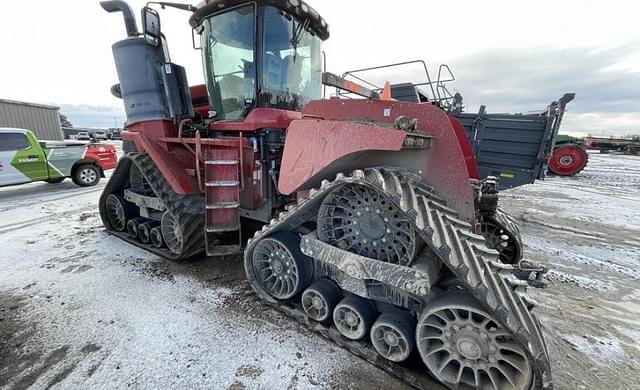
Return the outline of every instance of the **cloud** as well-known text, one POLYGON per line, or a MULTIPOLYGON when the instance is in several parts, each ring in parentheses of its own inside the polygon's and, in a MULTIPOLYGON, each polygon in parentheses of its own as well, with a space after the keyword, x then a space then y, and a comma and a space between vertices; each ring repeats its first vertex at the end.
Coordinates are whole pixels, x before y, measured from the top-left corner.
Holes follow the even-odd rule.
MULTIPOLYGON (((570 103, 561 131, 567 133, 600 133, 604 130, 608 135, 640 134, 640 41, 607 48, 581 47, 561 48, 546 46, 531 48, 490 48, 448 61, 457 80, 447 86, 450 90, 459 92, 463 95, 468 112, 476 112, 482 104, 491 113, 543 111, 551 102, 560 98, 566 92, 576 92, 576 99, 570 103)), ((380 87, 386 79, 394 83, 411 81, 418 82, 426 80, 424 70, 417 65, 397 69, 367 73, 364 77, 380 87)), ((432 66, 431 79, 435 81, 437 75, 432 66)))
POLYGON ((530 49, 491 49, 472 55, 452 60, 452 66, 457 78, 456 87, 464 96, 470 111, 474 111, 481 105, 486 105, 489 112, 523 112, 542 109, 566 92, 576 92, 576 100, 570 103, 562 128, 562 132, 586 133, 593 132, 620 135, 640 132, 640 69, 637 60, 640 49, 640 43, 632 43, 606 49, 588 48, 571 48, 565 49, 545 47, 530 49))
POLYGON ((592 112, 588 113, 568 112, 565 116, 561 128, 561 132, 567 134, 578 136, 595 135, 599 136, 604 135, 629 136, 634 135, 640 135, 640 112, 621 113, 619 112, 592 112))
MULTIPOLYGON (((452 59, 449 63, 456 77, 451 89, 462 92, 469 112, 476 112, 480 105, 486 105, 488 112, 521 112, 542 111, 552 102, 567 92, 576 92, 576 100, 570 103, 560 132, 574 134, 599 134, 624 135, 640 133, 640 41, 608 48, 578 47, 564 49, 546 46, 527 49, 503 48, 484 49, 476 53, 452 59)), ((69 117, 76 127, 114 127, 114 121, 120 126, 124 120, 124 111, 119 107, 61 104, 61 112, 69 117)), ((387 79, 393 82, 420 81, 425 80, 424 71, 418 66, 405 68, 399 73, 394 71, 380 72, 371 80, 380 85, 387 79)), ((432 80, 438 76, 432 71, 432 80)))
POLYGON ((103 128, 122 127, 125 117, 123 109, 118 107, 77 104, 59 104, 60 112, 65 115, 75 127, 82 128, 103 128))

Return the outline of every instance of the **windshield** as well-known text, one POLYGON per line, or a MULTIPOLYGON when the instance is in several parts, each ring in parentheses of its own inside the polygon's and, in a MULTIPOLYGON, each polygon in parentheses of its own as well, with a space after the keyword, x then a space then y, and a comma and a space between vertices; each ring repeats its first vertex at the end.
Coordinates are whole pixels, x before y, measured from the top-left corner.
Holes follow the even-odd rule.
POLYGON ((301 111, 305 104, 311 100, 318 99, 322 97, 322 63, 321 40, 305 27, 305 22, 301 22, 273 7, 264 7, 264 26, 262 71, 263 79, 259 99, 259 106, 301 111))
POLYGON ((213 108, 217 112, 216 119, 221 120, 236 120, 241 118, 248 107, 252 107, 255 101, 255 68, 254 64, 255 20, 255 6, 251 4, 209 18, 203 22, 204 29, 202 34, 203 64, 206 72, 207 88, 213 108))

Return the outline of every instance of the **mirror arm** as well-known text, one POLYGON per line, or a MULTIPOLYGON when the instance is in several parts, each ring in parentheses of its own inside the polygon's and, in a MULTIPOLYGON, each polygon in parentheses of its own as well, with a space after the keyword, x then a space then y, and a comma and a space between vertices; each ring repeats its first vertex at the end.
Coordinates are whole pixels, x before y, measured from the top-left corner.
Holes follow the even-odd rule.
POLYGON ((155 4, 160 5, 163 9, 166 7, 170 7, 174 8, 191 12, 195 12, 198 8, 189 4, 178 3, 168 2, 162 2, 150 1, 146 3, 148 7, 149 4, 155 4))

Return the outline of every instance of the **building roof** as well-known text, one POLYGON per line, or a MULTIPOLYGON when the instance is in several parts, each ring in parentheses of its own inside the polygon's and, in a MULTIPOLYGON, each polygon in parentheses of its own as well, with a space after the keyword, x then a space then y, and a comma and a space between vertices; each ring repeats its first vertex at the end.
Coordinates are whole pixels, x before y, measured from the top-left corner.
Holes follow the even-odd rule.
POLYGON ((30 130, 18 128, 4 127, 0 127, 0 133, 25 133, 30 130))
POLYGON ((59 110, 59 107, 51 105, 47 105, 36 103, 18 101, 6 99, 0 99, 0 103, 4 103, 11 104, 27 106, 39 108, 41 108, 53 110, 59 110))

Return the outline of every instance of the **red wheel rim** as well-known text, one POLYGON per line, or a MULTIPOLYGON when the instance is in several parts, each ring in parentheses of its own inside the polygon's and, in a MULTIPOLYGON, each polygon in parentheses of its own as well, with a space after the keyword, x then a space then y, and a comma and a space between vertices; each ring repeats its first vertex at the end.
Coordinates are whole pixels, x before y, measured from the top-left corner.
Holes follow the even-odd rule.
POLYGON ((574 175, 581 171, 587 165, 588 156, 585 150, 576 145, 566 145, 557 148, 554 150, 549 162, 549 169, 557 175, 568 176, 574 175))

